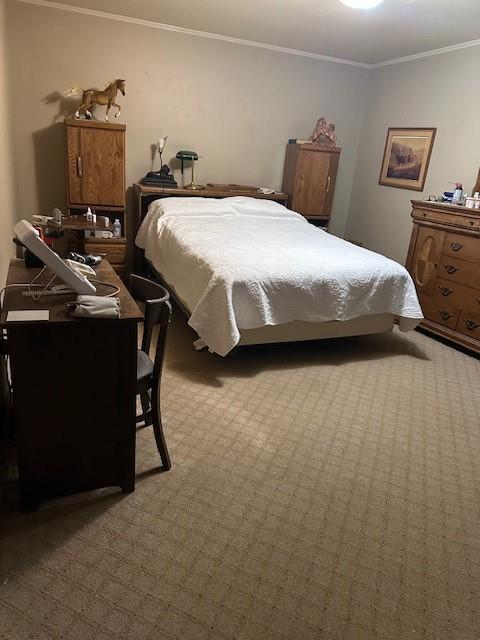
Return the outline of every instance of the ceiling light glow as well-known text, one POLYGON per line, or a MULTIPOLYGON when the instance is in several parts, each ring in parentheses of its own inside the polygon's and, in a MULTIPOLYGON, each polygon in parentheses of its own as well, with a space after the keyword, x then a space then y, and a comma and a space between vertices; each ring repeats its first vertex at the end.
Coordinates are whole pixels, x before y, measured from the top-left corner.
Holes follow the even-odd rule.
POLYGON ((354 8, 363 9, 370 9, 379 6, 384 0, 341 0, 341 2, 347 6, 354 8))

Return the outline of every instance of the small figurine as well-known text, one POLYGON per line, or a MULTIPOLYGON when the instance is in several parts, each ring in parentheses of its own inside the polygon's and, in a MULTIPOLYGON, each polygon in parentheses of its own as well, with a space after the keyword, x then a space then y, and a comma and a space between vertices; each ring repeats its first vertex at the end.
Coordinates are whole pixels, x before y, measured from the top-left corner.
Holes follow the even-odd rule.
POLYGON ((107 84, 103 91, 95 89, 90 89, 84 90, 77 87, 73 87, 65 92, 68 95, 74 95, 82 92, 82 98, 81 103, 75 114, 75 118, 80 118, 80 113, 84 112, 86 118, 91 120, 92 116, 91 108, 95 104, 106 106, 105 120, 109 122, 108 114, 111 106, 118 108, 114 118, 118 118, 121 112, 121 107, 115 101, 118 90, 125 96, 125 79, 117 79, 107 84))
POLYGON ((335 124, 331 123, 327 123, 326 117, 320 117, 317 122, 314 130, 310 138, 313 143, 321 145, 326 145, 334 147, 336 145, 336 141, 335 124))

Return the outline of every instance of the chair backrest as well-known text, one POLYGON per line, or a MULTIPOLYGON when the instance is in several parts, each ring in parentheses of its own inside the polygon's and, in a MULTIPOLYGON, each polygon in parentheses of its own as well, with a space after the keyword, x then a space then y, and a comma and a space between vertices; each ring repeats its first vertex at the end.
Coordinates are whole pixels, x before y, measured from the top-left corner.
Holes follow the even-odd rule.
POLYGON ((159 324, 159 334, 156 351, 155 364, 159 355, 163 361, 163 354, 167 328, 171 318, 172 309, 169 300, 170 296, 167 290, 161 285, 144 277, 132 274, 130 277, 130 292, 135 299, 145 302, 144 319, 144 330, 141 350, 148 354, 150 349, 153 328, 159 324))

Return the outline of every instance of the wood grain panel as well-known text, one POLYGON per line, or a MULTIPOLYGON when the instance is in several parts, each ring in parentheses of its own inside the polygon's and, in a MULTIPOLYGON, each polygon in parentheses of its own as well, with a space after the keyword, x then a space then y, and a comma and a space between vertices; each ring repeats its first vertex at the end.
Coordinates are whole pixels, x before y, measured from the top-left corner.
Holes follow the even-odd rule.
POLYGON ((461 215, 449 213, 448 211, 440 211, 436 210, 415 208, 413 211, 412 216, 417 219, 438 223, 448 226, 459 226, 478 230, 480 227, 480 219, 477 217, 470 217, 466 215, 461 215))
POLYGON ((433 295, 439 262, 441 256, 441 252, 444 244, 445 232, 441 230, 425 227, 421 227, 418 232, 412 263, 409 268, 411 274, 418 292, 427 295, 433 295))
POLYGON ((457 331, 460 331, 461 333, 480 340, 480 313, 476 313, 469 310, 464 310, 460 315, 457 325, 457 331))
POLYGON ((82 185, 81 166, 81 161, 77 160, 81 157, 81 138, 79 129, 67 126, 66 129, 66 161, 67 165, 66 169, 67 175, 68 197, 70 203, 82 203, 82 185))
POLYGON ((443 253, 454 258, 459 258, 477 263, 480 263, 480 246, 478 238, 452 233, 447 233, 445 239, 443 253))
POLYGON ((292 208, 296 211, 306 216, 325 215, 327 196, 327 187, 330 168, 330 157, 329 154, 301 151, 297 167, 297 174, 295 184, 295 191, 292 202, 292 208))
POLYGON ((434 297, 439 298, 447 299, 449 303, 459 310, 465 309, 475 312, 480 312, 480 290, 444 279, 438 278, 436 282, 434 297))
POLYGON ((103 129, 81 128, 81 149, 83 160, 83 169, 84 175, 82 183, 82 192, 83 202, 94 205, 105 205, 122 206, 125 201, 124 165, 124 135, 122 131, 103 129))
POLYGON ((442 255, 439 263, 438 272, 439 277, 455 282, 480 289, 480 266, 476 263, 449 256, 442 255))
POLYGON ((459 315, 459 310, 447 299, 438 297, 434 298, 420 294, 419 299, 424 316, 442 325, 452 327, 450 328, 455 329, 459 315))
POLYGON ((105 257, 112 266, 123 264, 125 262, 126 252, 126 248, 125 239, 99 240, 85 240, 85 247, 87 252, 93 254, 97 254, 105 257))

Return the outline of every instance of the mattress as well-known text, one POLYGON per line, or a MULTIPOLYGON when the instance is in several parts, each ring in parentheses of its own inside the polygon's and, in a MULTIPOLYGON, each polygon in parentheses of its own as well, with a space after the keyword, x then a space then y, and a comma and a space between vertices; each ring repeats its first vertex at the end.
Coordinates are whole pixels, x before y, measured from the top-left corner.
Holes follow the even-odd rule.
POLYGON ((136 245, 145 250, 145 256, 185 303, 191 312, 189 323, 212 351, 224 356, 239 343, 242 331, 300 321, 314 323, 352 320, 363 316, 389 314, 397 316, 401 330, 412 330, 423 317, 411 277, 403 266, 385 257, 347 242, 311 225, 300 215, 275 202, 243 197, 234 197, 219 200, 206 198, 170 198, 157 200, 151 204, 137 235, 136 245))

